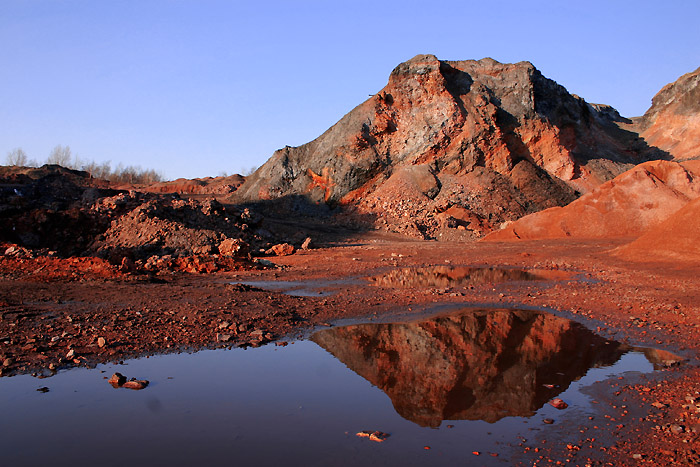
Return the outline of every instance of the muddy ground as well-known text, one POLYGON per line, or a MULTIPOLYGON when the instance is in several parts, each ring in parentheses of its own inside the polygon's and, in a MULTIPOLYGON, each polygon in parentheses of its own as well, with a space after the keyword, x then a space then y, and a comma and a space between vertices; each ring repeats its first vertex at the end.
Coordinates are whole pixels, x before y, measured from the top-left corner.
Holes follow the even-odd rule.
POLYGON ((697 299, 699 266, 662 263, 631 263, 614 258, 608 252, 627 241, 537 241, 514 243, 458 243, 411 241, 384 235, 366 234, 288 256, 267 258, 279 266, 264 268, 241 262, 233 271, 197 274, 173 271, 135 273, 95 258, 36 258, 0 257, 0 359, 3 377, 26 373, 44 377, 64 368, 118 361, 139 355, 221 347, 279 344, 342 319, 382 317, 393 313, 418 312, 436 304, 453 303, 540 307, 583 323, 603 336, 636 345, 666 349, 688 359, 684 364, 636 378, 600 382, 592 388, 600 413, 588 420, 562 418, 555 439, 530 438, 504 454, 525 465, 568 464, 575 465, 697 465, 700 461, 700 374, 697 364, 700 346, 700 304, 697 299), (411 284, 412 272, 400 269, 434 265, 504 266, 537 271, 549 280, 529 282, 472 283, 459 286, 411 284), (238 284, 257 280, 314 281, 340 280, 327 286, 330 293, 299 297, 238 284))

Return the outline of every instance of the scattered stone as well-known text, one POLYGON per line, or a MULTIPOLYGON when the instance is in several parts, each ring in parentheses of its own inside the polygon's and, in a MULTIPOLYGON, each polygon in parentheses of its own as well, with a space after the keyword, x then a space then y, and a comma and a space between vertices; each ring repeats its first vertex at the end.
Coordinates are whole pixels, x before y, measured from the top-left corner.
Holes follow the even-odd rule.
POLYGON ((75 353, 74 349, 71 349, 67 352, 66 357, 66 358, 70 360, 74 359, 75 355, 75 353))
POLYGON ((218 249, 220 254, 226 256, 241 256, 247 254, 249 249, 249 245, 242 240, 238 239, 229 239, 231 238, 225 240, 219 244, 218 249))
POLYGON ((271 261, 265 259, 259 258, 254 261, 256 262, 262 266, 267 267, 276 268, 279 266, 277 265, 271 261))
POLYGON ((122 272, 128 273, 132 273, 135 272, 136 268, 135 263, 130 258, 126 257, 124 257, 121 262, 119 269, 122 272))
POLYGON ((49 388, 47 387, 40 387, 42 388, 38 388, 36 391, 43 393, 45 393, 49 392, 49 388))
POLYGON ((111 377, 107 382, 115 388, 125 388, 135 390, 139 390, 143 389, 149 385, 149 381, 145 380, 138 380, 135 378, 131 378, 128 382, 125 376, 120 373, 116 372, 111 377))
POLYGON ((546 424, 554 424, 554 420, 550 418, 546 418, 542 421, 546 424))
POLYGON ((138 380, 134 378, 124 383, 121 387, 134 390, 139 390, 143 389, 147 387, 149 383, 149 381, 145 380, 138 380))
POLYGON ((302 250, 307 250, 311 249, 311 247, 312 239, 309 237, 307 237, 302 244, 301 247, 302 250))
POLYGON ((288 243, 281 244, 277 244, 273 246, 268 251, 267 249, 266 254, 274 255, 279 256, 285 256, 294 254, 296 250, 295 250, 294 246, 288 243))
POLYGON ((103 348, 106 344, 106 342, 104 338, 102 337, 98 337, 97 342, 98 346, 101 348, 103 348))
POLYGON ((232 336, 233 335, 227 334, 217 334, 217 341, 222 342, 227 342, 231 340, 232 336))
POLYGON ((373 431, 365 430, 360 432, 356 433, 356 436, 369 438, 371 441, 380 442, 384 442, 391 435, 380 431, 373 431))
POLYGON ((685 430, 683 426, 676 424, 672 424, 670 427, 670 431, 675 434, 680 434, 684 432, 685 430))
POLYGON ((116 387, 121 387, 126 381, 126 377, 120 373, 116 372, 111 377, 108 381, 113 387, 118 388, 116 387))
POLYGON ((555 398, 551 400, 550 399, 549 404, 559 410, 566 409, 569 405, 561 399, 559 398, 555 398))
POLYGON ((11 358, 6 358, 5 360, 4 358, 3 365, 5 367, 10 367, 8 366, 12 365, 13 361, 11 358))

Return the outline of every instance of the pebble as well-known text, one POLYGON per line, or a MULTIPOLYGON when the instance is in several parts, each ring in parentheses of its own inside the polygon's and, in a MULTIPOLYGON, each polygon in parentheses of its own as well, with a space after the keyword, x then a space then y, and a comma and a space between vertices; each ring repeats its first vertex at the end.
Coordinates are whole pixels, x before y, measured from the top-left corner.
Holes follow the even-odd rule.
POLYGON ((559 398, 555 398, 551 400, 550 399, 549 404, 559 410, 566 409, 569 405, 561 399, 559 398))

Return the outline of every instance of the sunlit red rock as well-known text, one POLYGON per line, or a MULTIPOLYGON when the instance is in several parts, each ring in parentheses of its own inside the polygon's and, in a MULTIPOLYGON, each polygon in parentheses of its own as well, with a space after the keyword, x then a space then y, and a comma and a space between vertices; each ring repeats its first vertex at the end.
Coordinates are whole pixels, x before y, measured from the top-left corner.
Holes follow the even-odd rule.
POLYGON ((478 236, 503 222, 549 207, 563 205, 636 163, 654 156, 652 151, 636 138, 636 134, 620 128, 617 124, 623 120, 611 107, 591 105, 545 77, 530 63, 503 64, 491 59, 456 61, 442 61, 431 55, 419 55, 395 68, 384 88, 350 112, 317 139, 299 147, 286 147, 279 150, 237 190, 232 199, 238 201, 304 198, 313 203, 350 206, 363 219, 380 218, 388 228, 417 236, 434 236, 446 227, 439 215, 454 207, 470 212, 471 216, 462 215, 461 230, 478 236))
POLYGON ((687 161, 679 163, 670 161, 651 161, 635 167, 564 207, 555 207, 524 217, 485 237, 485 241, 499 241, 574 237, 583 238, 636 237, 646 230, 662 223, 693 199, 700 197, 700 161, 687 161))
POLYGON ((667 85, 658 92, 652 100, 652 105, 646 113, 635 122, 635 126, 647 143, 668 152, 676 160, 683 160, 700 157, 700 68, 684 75, 674 82, 667 85))
POLYGON ((700 197, 690 202, 662 223, 646 231, 638 238, 629 244, 618 249, 615 254, 628 260, 654 262, 654 261, 691 262, 700 263, 700 197))

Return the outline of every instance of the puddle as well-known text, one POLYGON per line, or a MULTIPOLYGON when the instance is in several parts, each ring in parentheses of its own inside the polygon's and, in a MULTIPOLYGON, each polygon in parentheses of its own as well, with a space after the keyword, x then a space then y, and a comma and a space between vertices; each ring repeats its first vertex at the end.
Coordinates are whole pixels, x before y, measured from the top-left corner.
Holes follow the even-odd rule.
POLYGON ((385 274, 374 276, 369 279, 371 284, 384 287, 461 287, 473 285, 521 281, 563 280, 571 278, 571 274, 563 271, 541 270, 528 271, 519 269, 504 268, 455 266, 432 266, 428 267, 404 268, 393 270, 385 274))
POLYGON ((647 372, 678 358, 667 352, 632 348, 596 335, 577 323, 547 313, 531 311, 467 309, 410 322, 350 325, 316 332, 311 339, 280 347, 270 345, 255 349, 212 350, 189 354, 173 354, 127 361, 125 365, 101 365, 94 369, 69 370, 41 380, 27 376, 0 378, 0 408, 4 417, 0 430, 0 451, 5 465, 127 465, 210 465, 228 463, 264 465, 448 465, 474 462, 473 450, 482 451, 478 465, 508 465, 508 445, 532 430, 557 429, 557 420, 565 415, 593 413, 593 402, 580 390, 598 381, 630 371, 647 372), (129 377, 149 379, 151 384, 141 392, 112 388, 105 378, 117 371, 129 377), (378 430, 392 435, 379 444, 354 435, 363 430, 378 430), (564 399, 570 407, 560 412, 546 403, 555 396, 564 399), (556 420, 554 425, 543 425, 544 417, 556 420), (500 452, 500 457, 489 457, 487 452, 500 452), (48 393, 36 392, 46 385, 48 393))
POLYGON ((337 293, 340 288, 358 282, 350 279, 344 279, 340 280, 319 280, 297 281, 269 280, 232 282, 231 284, 242 284, 248 286, 259 288, 264 290, 281 292, 288 295, 295 296, 329 296, 337 293))

